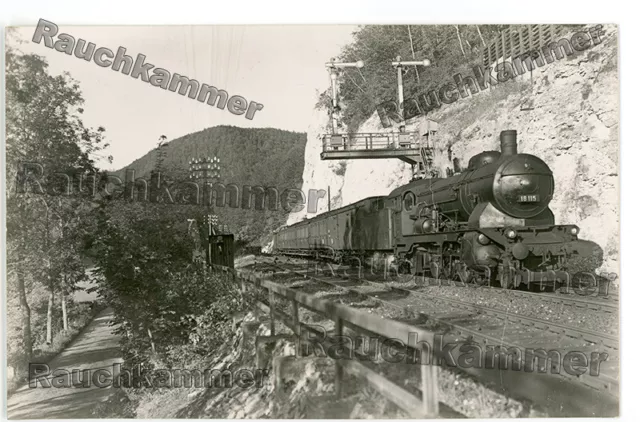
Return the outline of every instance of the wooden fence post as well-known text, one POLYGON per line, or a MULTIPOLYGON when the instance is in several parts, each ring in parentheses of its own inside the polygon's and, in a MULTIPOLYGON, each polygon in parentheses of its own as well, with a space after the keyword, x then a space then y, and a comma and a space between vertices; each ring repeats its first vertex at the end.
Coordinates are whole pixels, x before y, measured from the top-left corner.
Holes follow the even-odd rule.
POLYGON ((247 305, 248 305, 247 294, 247 288, 244 279, 240 276, 239 279, 241 287, 241 293, 242 307, 246 309, 247 305))
POLYGON ((260 314, 260 308, 259 304, 260 300, 260 294, 262 287, 259 283, 259 279, 253 275, 248 279, 252 282, 254 291, 256 296, 256 299, 254 305, 254 314, 257 319, 260 314))
POLYGON ((275 294, 270 288, 269 290, 269 297, 270 319, 270 335, 273 336, 275 335, 275 294))
POLYGON ((429 353, 429 350, 423 347, 420 351, 421 365, 421 381, 423 412, 426 417, 433 417, 437 416, 439 412, 438 391, 438 359, 434 355, 427 365, 422 362, 422 353, 429 353))
MULTIPOLYGON (((337 398, 341 398, 343 391, 343 370, 342 365, 339 359, 336 359, 335 366, 335 389, 337 398)), ((336 337, 342 336, 343 332, 343 321, 338 317, 335 321, 335 326, 334 331, 336 337)))
POLYGON ((300 336, 301 332, 299 324, 299 314, 298 316, 299 310, 298 303, 294 300, 291 301, 292 305, 292 319, 294 330, 293 330, 295 335, 300 336))

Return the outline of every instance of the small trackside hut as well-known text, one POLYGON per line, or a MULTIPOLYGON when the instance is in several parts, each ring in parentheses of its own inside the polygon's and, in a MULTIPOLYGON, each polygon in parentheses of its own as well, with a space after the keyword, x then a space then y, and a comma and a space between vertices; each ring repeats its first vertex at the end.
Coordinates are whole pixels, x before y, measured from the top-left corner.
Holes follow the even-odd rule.
POLYGON ((234 257, 235 253, 234 242, 234 235, 230 233, 227 225, 219 225, 217 215, 208 215, 208 235, 207 262, 209 266, 217 265, 232 268, 234 268, 234 257))
POLYGON ((234 268, 234 234, 213 234, 209 236, 209 258, 210 256, 209 265, 219 265, 234 268))

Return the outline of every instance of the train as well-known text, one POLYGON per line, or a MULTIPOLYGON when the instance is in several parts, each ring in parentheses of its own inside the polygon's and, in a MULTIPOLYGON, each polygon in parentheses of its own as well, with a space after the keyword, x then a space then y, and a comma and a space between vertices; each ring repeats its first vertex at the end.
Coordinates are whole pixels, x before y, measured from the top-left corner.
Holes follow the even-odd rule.
POLYGON ((419 275, 479 284, 491 283, 510 288, 554 285, 568 283, 579 273, 591 273, 603 264, 603 250, 597 243, 579 238, 580 228, 575 224, 556 225, 554 215, 549 206, 554 194, 554 176, 548 165, 537 156, 518 152, 517 130, 505 130, 500 133, 500 151, 484 151, 470 158, 466 169, 448 177, 417 179, 395 189, 386 196, 371 197, 279 229, 273 233, 273 253, 286 255, 314 257, 330 256, 337 260, 353 257, 365 258, 376 254, 390 257, 399 273, 419 275))

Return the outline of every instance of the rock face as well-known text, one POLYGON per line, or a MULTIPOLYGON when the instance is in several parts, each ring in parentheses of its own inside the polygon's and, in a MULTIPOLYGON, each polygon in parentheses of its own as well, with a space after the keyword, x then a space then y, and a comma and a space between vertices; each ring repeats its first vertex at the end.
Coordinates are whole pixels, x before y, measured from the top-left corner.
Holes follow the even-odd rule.
MULTIPOLYGON (((581 238, 595 241, 601 245, 605 253, 604 271, 619 273, 619 141, 618 132, 619 112, 618 49, 617 26, 605 24, 601 43, 553 62, 517 77, 430 112, 428 117, 438 122, 439 130, 435 139, 435 163, 443 175, 446 167, 453 168, 452 160, 457 157, 464 167, 471 156, 486 150, 499 150, 499 132, 511 128, 518 131, 518 151, 538 156, 548 164, 555 176, 555 194, 550 206, 556 217, 556 224, 577 224, 581 229, 581 238)), ((315 122, 309 128, 306 148, 303 191, 327 188, 319 185, 331 185, 332 208, 349 204, 369 196, 387 194, 394 188, 408 182, 411 175, 410 167, 399 160, 366 160, 322 161, 319 156, 322 149, 322 134, 328 132, 326 113, 318 111, 315 122)), ((359 128, 358 132, 384 132, 392 129, 383 129, 376 113, 359 128)), ((422 116, 406 122, 407 131, 415 130, 422 116)), ((290 214, 288 224, 299 221, 305 213, 290 214)), ((320 201, 319 213, 326 211, 326 202, 320 201)))

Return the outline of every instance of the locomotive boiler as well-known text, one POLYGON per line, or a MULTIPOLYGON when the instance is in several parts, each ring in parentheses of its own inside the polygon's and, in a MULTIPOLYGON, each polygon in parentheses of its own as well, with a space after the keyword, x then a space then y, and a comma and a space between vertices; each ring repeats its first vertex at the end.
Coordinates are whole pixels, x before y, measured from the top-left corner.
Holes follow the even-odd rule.
POLYGON ((576 225, 556 225, 553 213, 549 207, 554 191, 553 173, 543 160, 533 155, 518 153, 517 134, 515 130, 507 130, 500 133, 500 151, 485 151, 471 158, 465 170, 450 177, 415 180, 394 190, 386 197, 369 198, 343 208, 326 213, 283 229, 276 234, 274 249, 287 253, 309 254, 328 247, 342 255, 366 255, 377 252, 394 254, 400 270, 408 273, 429 275, 436 278, 455 278, 467 282, 498 282, 504 287, 535 284, 542 286, 557 282, 568 283, 574 273, 592 271, 602 265, 602 249, 594 242, 578 239, 579 229, 576 225))
POLYGON ((471 158, 466 171, 448 178, 422 179, 415 190, 418 201, 428 207, 437 207, 438 211, 456 220, 473 220, 477 222, 481 215, 478 211, 478 205, 485 204, 506 217, 513 219, 530 219, 541 215, 538 219, 553 220, 547 207, 553 196, 554 186, 553 174, 547 165, 540 158, 527 154, 517 154, 516 131, 503 131, 501 135, 501 153, 496 151, 486 151, 471 158))

